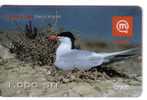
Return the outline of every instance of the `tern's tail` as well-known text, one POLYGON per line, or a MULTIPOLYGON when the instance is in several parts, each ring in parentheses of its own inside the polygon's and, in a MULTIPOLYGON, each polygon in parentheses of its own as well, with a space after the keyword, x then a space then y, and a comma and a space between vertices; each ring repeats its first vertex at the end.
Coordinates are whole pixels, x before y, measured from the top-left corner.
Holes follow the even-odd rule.
POLYGON ((102 53, 102 55, 104 59, 104 63, 108 63, 112 61, 121 60, 122 60, 130 56, 136 55, 138 50, 140 49, 136 48, 132 48, 134 49, 130 49, 122 51, 109 53, 102 53))
POLYGON ((103 57, 106 58, 112 58, 118 56, 125 56, 135 54, 136 51, 137 53, 138 49, 139 48, 133 48, 131 49, 130 49, 122 51, 109 53, 103 53, 103 57))

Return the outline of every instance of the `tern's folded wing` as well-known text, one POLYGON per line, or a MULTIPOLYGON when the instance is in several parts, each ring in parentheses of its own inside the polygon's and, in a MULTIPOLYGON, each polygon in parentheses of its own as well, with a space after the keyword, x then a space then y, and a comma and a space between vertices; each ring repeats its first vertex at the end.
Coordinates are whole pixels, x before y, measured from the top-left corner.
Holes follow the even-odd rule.
POLYGON ((60 62, 60 66, 64 67, 65 70, 69 68, 73 69, 76 68, 83 70, 89 69, 91 68, 102 64, 104 59, 102 57, 98 56, 97 55, 95 52, 84 51, 80 50, 74 50, 70 52, 61 56, 61 57, 59 58, 63 60, 58 61, 58 65, 60 62))

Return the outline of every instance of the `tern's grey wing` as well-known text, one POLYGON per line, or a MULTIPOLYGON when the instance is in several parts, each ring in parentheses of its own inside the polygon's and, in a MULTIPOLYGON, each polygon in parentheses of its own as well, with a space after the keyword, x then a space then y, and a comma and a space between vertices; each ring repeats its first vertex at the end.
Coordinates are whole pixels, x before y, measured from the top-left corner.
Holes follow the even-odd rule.
POLYGON ((75 68, 77 68, 83 70, 89 69, 96 66, 101 65, 103 62, 103 58, 99 56, 96 56, 98 55, 94 52, 85 51, 79 50, 72 50, 72 51, 61 56, 60 55, 60 60, 55 62, 56 65, 60 68, 64 70, 71 70, 75 68))
POLYGON ((94 52, 92 52, 84 50, 78 50, 74 49, 76 50, 71 50, 71 51, 63 55, 64 56, 68 56, 81 57, 79 58, 84 57, 90 56, 96 53, 94 52))

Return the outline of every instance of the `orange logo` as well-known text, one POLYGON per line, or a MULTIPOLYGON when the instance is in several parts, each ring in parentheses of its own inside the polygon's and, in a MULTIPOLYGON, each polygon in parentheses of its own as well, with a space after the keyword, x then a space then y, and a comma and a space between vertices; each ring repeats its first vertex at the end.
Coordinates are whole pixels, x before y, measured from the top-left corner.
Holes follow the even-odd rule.
POLYGON ((131 37, 133 34, 133 17, 131 16, 113 16, 112 19, 112 34, 113 36, 126 37, 131 37))

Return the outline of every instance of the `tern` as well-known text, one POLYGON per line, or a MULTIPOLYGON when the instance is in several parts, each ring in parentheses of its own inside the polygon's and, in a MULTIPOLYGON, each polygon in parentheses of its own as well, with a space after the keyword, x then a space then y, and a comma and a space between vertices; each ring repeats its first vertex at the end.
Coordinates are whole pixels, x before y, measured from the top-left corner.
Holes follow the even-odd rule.
POLYGON ((122 51, 109 53, 98 53, 84 50, 76 49, 75 50, 74 44, 75 38, 71 32, 63 32, 57 35, 51 35, 47 38, 50 40, 60 41, 59 42, 59 46, 57 47, 56 54, 55 62, 54 63, 57 68, 64 70, 72 70, 76 68, 76 69, 83 70, 88 70, 94 67, 102 65, 102 64, 110 62, 112 59, 113 58, 120 55, 124 55, 134 50, 132 49, 130 49, 122 51))

